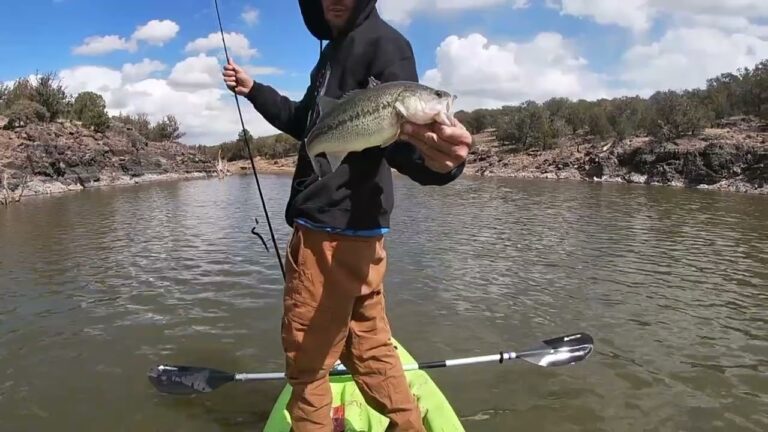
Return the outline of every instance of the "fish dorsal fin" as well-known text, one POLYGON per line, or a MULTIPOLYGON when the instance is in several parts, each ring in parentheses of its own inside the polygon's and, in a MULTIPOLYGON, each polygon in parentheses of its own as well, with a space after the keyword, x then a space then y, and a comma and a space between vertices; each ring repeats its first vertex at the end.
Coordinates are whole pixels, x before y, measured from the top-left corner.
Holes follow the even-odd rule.
POLYGON ((368 87, 364 89, 355 89, 345 92, 339 100, 343 100, 363 90, 368 89, 375 87, 380 84, 382 83, 375 78, 371 76, 369 79, 368 83, 368 87))

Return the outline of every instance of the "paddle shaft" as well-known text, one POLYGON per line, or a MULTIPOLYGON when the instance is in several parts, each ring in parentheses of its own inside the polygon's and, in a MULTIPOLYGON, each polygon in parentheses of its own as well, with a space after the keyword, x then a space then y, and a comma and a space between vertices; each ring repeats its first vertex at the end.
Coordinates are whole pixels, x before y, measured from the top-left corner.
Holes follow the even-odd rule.
MULTIPOLYGON (((488 362, 497 362, 501 363, 506 360, 512 360, 518 358, 518 354, 512 352, 481 356, 437 361, 413 363, 403 365, 403 369, 406 371, 430 369, 441 368, 464 365, 488 362)), ((280 380, 285 379, 284 373, 275 372, 273 373, 238 373, 234 374, 234 381, 271 380, 280 380)), ((350 375, 349 371, 341 364, 331 370, 329 376, 341 376, 350 375)))
MULTIPOLYGON (((554 367, 574 364, 587 358, 593 350, 593 338, 585 332, 546 340, 536 347, 518 352, 500 352, 496 354, 428 362, 416 362, 403 365, 405 371, 441 368, 488 362, 497 362, 502 363, 506 360, 521 359, 529 363, 544 367, 554 367)), ((174 394, 188 394, 209 392, 229 382, 239 382, 259 380, 284 380, 287 376, 282 372, 260 373, 233 373, 205 367, 160 365, 153 368, 148 375, 150 382, 162 392, 174 394)), ((351 373, 341 364, 336 364, 329 373, 330 376, 345 376, 351 373)))

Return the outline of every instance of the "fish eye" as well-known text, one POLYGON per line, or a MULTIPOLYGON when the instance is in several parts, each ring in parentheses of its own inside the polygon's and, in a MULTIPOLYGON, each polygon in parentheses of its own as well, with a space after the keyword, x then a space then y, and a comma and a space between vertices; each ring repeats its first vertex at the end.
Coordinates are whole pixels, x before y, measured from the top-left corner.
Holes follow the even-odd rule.
POLYGON ((447 96, 447 94, 445 91, 441 90, 435 90, 434 94, 439 98, 443 98, 447 96))

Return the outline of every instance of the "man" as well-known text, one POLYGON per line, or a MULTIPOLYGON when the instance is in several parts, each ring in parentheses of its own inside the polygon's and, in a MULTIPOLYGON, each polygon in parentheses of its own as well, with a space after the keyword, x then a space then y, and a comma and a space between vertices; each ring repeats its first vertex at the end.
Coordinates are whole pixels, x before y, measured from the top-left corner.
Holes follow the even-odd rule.
MULTIPOLYGON (((286 221, 294 230, 287 250, 282 329, 282 342, 286 357, 286 375, 292 387, 292 396, 288 406, 294 431, 331 431, 331 395, 327 375, 337 358, 349 369, 368 404, 390 419, 390 431, 424 431, 419 409, 408 387, 398 356, 391 343, 391 332, 385 313, 383 288, 386 260, 383 236, 388 230, 393 201, 391 167, 422 185, 445 185, 461 175, 471 142, 471 135, 457 121, 455 127, 407 125, 403 129, 399 140, 386 148, 372 148, 349 154, 338 169, 318 180, 302 143, 285 214, 286 221)), ((298 0, 306 27, 317 39, 329 41, 311 74, 310 84, 302 100, 294 102, 276 92, 272 87, 253 81, 234 61, 224 67, 223 76, 228 87, 249 100, 258 112, 275 127, 301 142, 318 119, 316 99, 321 95, 338 99, 349 91, 366 87, 371 76, 382 82, 399 80, 418 81, 413 53, 409 42, 378 16, 374 0, 298 0)))

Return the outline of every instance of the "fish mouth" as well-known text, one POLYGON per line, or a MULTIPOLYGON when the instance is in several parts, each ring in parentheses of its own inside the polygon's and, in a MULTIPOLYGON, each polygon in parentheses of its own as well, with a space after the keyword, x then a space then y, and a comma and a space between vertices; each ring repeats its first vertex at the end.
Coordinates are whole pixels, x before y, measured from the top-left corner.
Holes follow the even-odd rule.
POLYGON ((458 96, 454 95, 446 101, 446 113, 448 117, 452 119, 452 110, 454 105, 457 98, 457 97, 458 96))

